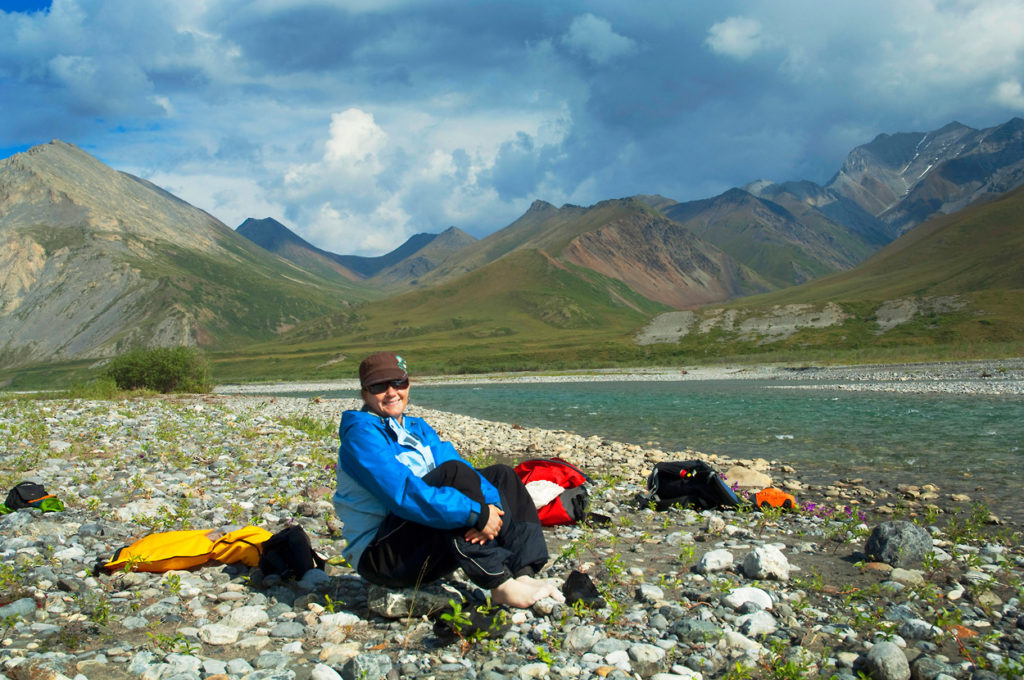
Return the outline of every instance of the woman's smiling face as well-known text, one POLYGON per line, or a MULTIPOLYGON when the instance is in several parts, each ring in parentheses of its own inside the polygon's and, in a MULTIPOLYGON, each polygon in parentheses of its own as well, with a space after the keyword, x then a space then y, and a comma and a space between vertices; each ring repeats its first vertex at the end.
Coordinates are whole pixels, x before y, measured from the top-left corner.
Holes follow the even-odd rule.
POLYGON ((369 389, 362 389, 362 397, 364 401, 371 410, 381 416, 388 417, 400 418, 408 404, 409 390, 409 384, 406 379, 403 387, 395 387, 394 382, 387 383, 386 389, 375 394, 369 389))

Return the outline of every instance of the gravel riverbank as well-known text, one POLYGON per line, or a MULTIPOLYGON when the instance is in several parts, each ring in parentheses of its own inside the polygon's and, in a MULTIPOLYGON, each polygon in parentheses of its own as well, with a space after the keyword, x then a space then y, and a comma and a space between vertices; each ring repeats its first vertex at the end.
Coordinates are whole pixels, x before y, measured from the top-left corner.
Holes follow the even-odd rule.
POLYGON ((574 609, 547 599, 528 611, 509 612, 508 629, 489 637, 458 635, 432 621, 430 609, 457 598, 468 608, 484 602, 482 592, 456 577, 413 593, 387 593, 368 586, 340 561, 339 525, 329 504, 337 446, 333 428, 341 411, 358 402, 233 394, 110 402, 10 400, 0 402, 0 475, 5 489, 22 480, 38 480, 67 504, 60 514, 23 510, 0 517, 0 670, 10 678, 141 678, 152 680, 195 678, 520 678, 726 678, 871 677, 881 680, 1021 677, 1024 624, 1020 603, 1024 565, 1018 526, 994 516, 969 497, 929 484, 869 488, 855 478, 813 485, 788 466, 761 460, 734 460, 687 451, 662 451, 555 431, 535 430, 410 407, 472 459, 510 461, 559 455, 591 473, 592 510, 611 517, 611 524, 546 529, 552 560, 544 575, 564 580, 573 569, 589 574, 601 592, 603 607, 574 609), (298 522, 330 564, 298 582, 263 577, 257 569, 213 564, 182 572, 93 574, 93 566, 136 538, 155 531, 252 523, 274 531, 298 522), (790 514, 673 509, 659 514, 634 502, 655 461, 703 457, 732 480, 776 484, 795 494, 808 509, 790 514), (926 531, 926 552, 904 545, 885 563, 865 554, 868 535, 883 523, 912 521, 926 531))
MULTIPOLYGON (((611 369, 549 373, 500 373, 459 376, 414 376, 413 383, 439 385, 460 384, 638 381, 762 380, 795 381, 807 383, 796 387, 808 389, 834 389, 915 393, 937 392, 967 394, 1024 395, 1024 359, 916 364, 845 366, 746 365, 702 366, 674 368, 611 369)), ((346 390, 358 391, 358 381, 348 380, 229 384, 218 386, 215 391, 220 394, 273 394, 331 392, 346 390)))

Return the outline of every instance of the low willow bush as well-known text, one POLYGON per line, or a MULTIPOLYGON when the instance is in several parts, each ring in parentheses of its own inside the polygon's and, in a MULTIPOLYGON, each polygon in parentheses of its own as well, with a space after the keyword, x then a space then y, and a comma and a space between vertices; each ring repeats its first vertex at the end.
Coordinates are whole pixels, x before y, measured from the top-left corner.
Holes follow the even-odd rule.
POLYGON ((162 393, 176 392, 205 393, 212 390, 206 362, 196 349, 185 347, 164 347, 162 348, 134 350, 111 359, 106 368, 105 375, 113 380, 120 390, 151 390, 162 393))

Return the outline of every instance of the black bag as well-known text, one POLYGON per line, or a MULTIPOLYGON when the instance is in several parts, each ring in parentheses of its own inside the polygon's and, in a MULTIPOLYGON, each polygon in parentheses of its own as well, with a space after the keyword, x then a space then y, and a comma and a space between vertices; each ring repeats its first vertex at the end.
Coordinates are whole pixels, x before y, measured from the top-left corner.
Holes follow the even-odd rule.
POLYGON ((44 511, 52 511, 63 510, 63 503, 52 494, 47 493, 43 485, 32 482, 21 482, 12 488, 9 492, 4 503, 8 511, 13 511, 24 508, 38 508, 44 511))
POLYGON ((293 524, 276 533, 260 545, 261 554, 258 566, 264 575, 278 574, 283 578, 292 577, 300 580, 307 571, 314 568, 323 569, 326 561, 312 549, 310 540, 301 526, 293 524))
POLYGON ((736 494, 710 465, 702 461, 693 460, 657 463, 647 481, 648 494, 641 500, 644 505, 654 501, 656 510, 664 510, 676 504, 703 510, 722 507, 736 507, 742 503, 736 494))

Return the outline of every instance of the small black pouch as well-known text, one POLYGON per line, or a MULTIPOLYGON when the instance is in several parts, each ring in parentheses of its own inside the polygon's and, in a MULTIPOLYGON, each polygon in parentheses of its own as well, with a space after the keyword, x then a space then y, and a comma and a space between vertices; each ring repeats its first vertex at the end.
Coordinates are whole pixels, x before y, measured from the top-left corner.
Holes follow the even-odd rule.
POLYGON ((283 578, 292 577, 300 580, 306 572, 313 568, 324 569, 325 561, 313 549, 309 538, 301 526, 293 524, 276 533, 260 545, 261 554, 258 567, 266 575, 279 575, 283 578))
POLYGON ((605 602, 597 588, 589 576, 577 570, 573 570, 567 578, 562 588, 567 605, 572 606, 578 602, 588 607, 599 608, 604 607, 605 602))

